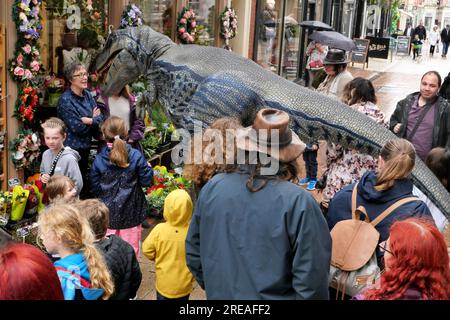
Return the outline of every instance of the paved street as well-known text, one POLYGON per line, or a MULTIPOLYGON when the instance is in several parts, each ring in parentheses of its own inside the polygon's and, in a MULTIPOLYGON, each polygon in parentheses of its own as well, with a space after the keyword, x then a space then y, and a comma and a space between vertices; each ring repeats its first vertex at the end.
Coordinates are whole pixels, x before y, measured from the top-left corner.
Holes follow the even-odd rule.
MULTIPOLYGON (((356 65, 349 68, 351 73, 355 76, 359 76, 371 79, 376 89, 378 104, 385 113, 388 119, 393 112, 398 101, 404 98, 408 94, 419 90, 419 86, 421 77, 426 71, 435 70, 439 72, 443 79, 450 71, 450 58, 443 59, 438 55, 431 59, 426 53, 420 61, 413 61, 411 57, 400 57, 394 56, 392 60, 374 59, 369 59, 369 68, 362 69, 362 65, 356 65)), ((138 292, 138 299, 149 300, 156 300, 156 293, 154 288, 155 282, 154 263, 149 261, 141 255, 140 262, 143 278, 141 286, 138 292)), ((205 293, 197 284, 190 298, 191 300, 200 300, 205 299, 205 293)), ((144 229, 142 239, 144 240, 150 231, 144 229)), ((315 192, 316 200, 321 197, 315 192)), ((302 165, 302 159, 298 162, 302 165)))

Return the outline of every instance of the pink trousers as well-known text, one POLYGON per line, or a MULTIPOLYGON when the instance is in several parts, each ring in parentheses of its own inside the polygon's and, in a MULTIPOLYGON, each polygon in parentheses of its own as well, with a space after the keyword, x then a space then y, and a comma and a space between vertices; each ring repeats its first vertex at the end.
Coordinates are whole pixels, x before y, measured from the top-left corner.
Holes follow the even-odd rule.
POLYGON ((107 229, 107 231, 106 235, 109 235, 113 234, 121 238, 129 243, 133 248, 136 254, 136 256, 139 260, 140 254, 140 244, 142 228, 140 224, 138 226, 126 229, 107 229))

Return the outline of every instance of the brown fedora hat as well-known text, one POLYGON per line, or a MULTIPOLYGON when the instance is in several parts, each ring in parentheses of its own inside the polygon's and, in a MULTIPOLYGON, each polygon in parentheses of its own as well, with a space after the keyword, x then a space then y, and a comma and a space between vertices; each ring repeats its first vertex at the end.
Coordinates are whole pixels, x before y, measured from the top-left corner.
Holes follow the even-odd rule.
POLYGON ((345 64, 349 62, 349 61, 346 56, 345 51, 340 49, 336 49, 332 48, 334 49, 329 49, 325 58, 323 61, 323 64, 345 64))
POLYGON ((248 151, 255 151, 270 155, 282 162, 289 162, 294 160, 299 157, 305 148, 305 144, 300 139, 289 127, 289 115, 285 112, 280 110, 268 108, 264 108, 258 112, 252 126, 239 130, 236 137, 237 148, 248 151), (276 137, 275 131, 278 131, 278 139, 272 142, 272 134, 275 139, 276 137))

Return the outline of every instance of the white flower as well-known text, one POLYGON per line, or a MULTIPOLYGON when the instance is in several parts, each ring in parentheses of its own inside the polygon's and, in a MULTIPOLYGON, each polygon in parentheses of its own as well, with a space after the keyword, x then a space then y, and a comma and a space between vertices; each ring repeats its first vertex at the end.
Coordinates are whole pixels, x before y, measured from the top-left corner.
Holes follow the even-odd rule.
POLYGON ((16 160, 20 160, 23 159, 24 155, 22 152, 18 151, 17 151, 12 155, 14 155, 14 159, 16 160))
POLYGON ((36 134, 34 132, 32 135, 32 139, 33 143, 35 143, 36 144, 38 140, 38 138, 36 134))

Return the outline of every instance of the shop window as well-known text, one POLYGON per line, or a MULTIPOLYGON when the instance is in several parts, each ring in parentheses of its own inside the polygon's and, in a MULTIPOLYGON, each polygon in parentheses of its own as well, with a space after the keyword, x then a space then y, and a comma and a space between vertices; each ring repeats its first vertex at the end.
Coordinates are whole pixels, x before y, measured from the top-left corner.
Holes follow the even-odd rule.
POLYGON ((134 3, 138 4, 142 11, 144 16, 144 23, 154 29, 154 30, 164 34, 173 39, 174 7, 177 1, 173 0, 141 0, 134 3))
POLYGON ((254 60, 264 68, 273 72, 279 74, 288 79, 292 80, 296 78, 298 66, 298 53, 300 42, 300 29, 299 22, 301 21, 302 7, 302 0, 263 0, 258 2, 257 25, 255 39, 255 43, 254 60))
POLYGON ((47 0, 45 10, 42 11, 44 30, 41 43, 43 63, 48 73, 53 73, 62 77, 64 65, 72 61, 79 61, 89 66, 89 64, 102 43, 104 43, 107 32, 107 24, 108 0, 97 1, 65 0, 47 0))
POLYGON ((188 5, 196 12, 197 16, 197 38, 195 42, 196 44, 214 46, 215 24, 216 17, 216 13, 215 0, 189 0, 188 5))

